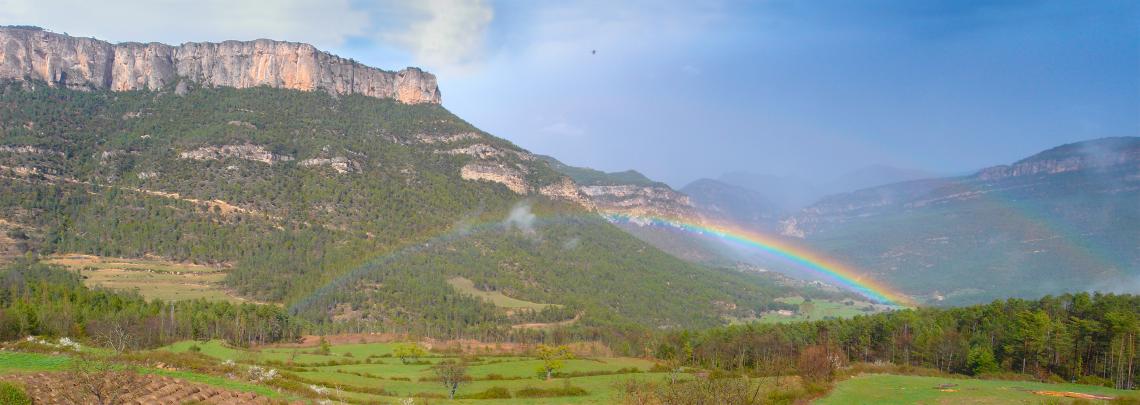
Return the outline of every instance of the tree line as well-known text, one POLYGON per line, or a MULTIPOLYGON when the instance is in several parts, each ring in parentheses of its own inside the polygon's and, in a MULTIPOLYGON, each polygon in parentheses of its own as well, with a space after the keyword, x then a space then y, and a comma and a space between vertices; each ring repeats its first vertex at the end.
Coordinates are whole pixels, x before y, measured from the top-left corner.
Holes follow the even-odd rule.
POLYGON ((12 340, 32 335, 61 336, 84 339, 119 350, 151 348, 186 339, 223 339, 232 344, 243 346, 295 340, 301 336, 303 324, 276 306, 245 303, 239 304, 198 300, 167 302, 156 300, 148 301, 137 294, 86 288, 77 274, 57 267, 27 260, 20 260, 0 270, 0 340, 12 340))
POLYGON ((861 362, 883 362, 932 368, 947 372, 975 375, 1008 372, 1030 374, 1042 379, 1073 381, 1129 389, 1136 388, 1137 335, 1140 331, 1140 296, 1080 293, 1045 297, 1038 300, 1013 299, 959 308, 918 308, 857 317, 788 324, 753 324, 671 333, 661 338, 655 348, 655 355, 709 368, 750 371, 765 374, 783 374, 796 368, 807 350, 826 352, 822 357, 861 362))

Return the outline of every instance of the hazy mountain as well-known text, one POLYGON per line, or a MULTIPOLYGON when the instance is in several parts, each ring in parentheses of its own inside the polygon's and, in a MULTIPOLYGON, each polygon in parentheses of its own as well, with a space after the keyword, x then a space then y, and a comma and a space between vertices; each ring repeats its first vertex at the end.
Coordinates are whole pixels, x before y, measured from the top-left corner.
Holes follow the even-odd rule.
POLYGON ((815 202, 827 195, 851 191, 869 187, 911 180, 936 177, 937 174, 922 170, 901 168, 878 164, 864 167, 841 174, 833 178, 810 178, 798 176, 779 176, 738 171, 726 173, 717 178, 720 182, 744 188, 757 192, 764 196, 784 212, 792 212, 815 202))
POLYGON ((681 191, 690 196, 694 204, 706 217, 713 218, 756 230, 771 232, 778 228, 782 212, 780 208, 763 194, 747 188, 736 186, 712 179, 700 179, 685 186, 681 191))
POLYGON ((1028 296, 1077 290, 1135 290, 1140 271, 1140 137, 1099 139, 1060 146, 1008 165, 987 168, 968 176, 909 181, 832 195, 785 220, 785 235, 799 237, 845 261, 864 269, 906 291, 952 302, 975 302, 1012 295, 1028 296))

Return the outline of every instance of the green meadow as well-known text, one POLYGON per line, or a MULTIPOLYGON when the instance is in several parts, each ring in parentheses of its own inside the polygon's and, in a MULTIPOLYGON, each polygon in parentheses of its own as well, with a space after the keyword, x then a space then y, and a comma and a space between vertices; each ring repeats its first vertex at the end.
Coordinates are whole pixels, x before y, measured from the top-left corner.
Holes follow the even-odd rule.
POLYGON ((799 310, 790 315, 782 315, 772 312, 763 314, 758 321, 765 323, 786 323, 821 320, 835 318, 839 319, 882 312, 880 307, 868 302, 848 300, 844 301, 818 299, 807 301, 802 296, 776 298, 777 301, 799 306, 799 310))
POLYGON ((498 291, 484 291, 476 288, 471 280, 461 277, 455 277, 447 280, 448 284, 461 293, 479 298, 496 306, 497 307, 509 310, 514 309, 532 309, 538 311, 550 306, 557 306, 553 304, 546 304, 530 302, 509 297, 498 291))
MULTIPOLYGON (((1140 395, 1135 392, 1088 385, 1068 384, 1052 384, 1028 381, 965 379, 885 374, 863 374, 838 382, 830 393, 815 403, 823 405, 880 404, 1010 404, 1089 403, 1088 400, 1042 395, 1033 392, 1037 391, 1067 392, 1131 398, 1140 402, 1140 395)), ((1092 400, 1101 403, 1108 402, 1092 400)))
MULTIPOLYGON (((288 401, 329 399, 346 403, 394 403, 411 398, 417 403, 503 404, 607 404, 621 402, 623 386, 632 381, 662 384, 671 377, 652 360, 625 357, 591 357, 566 360, 553 379, 547 380, 540 373, 541 361, 533 357, 512 354, 464 355, 470 380, 460 385, 455 401, 446 400, 447 388, 435 379, 431 367, 441 362, 460 358, 457 354, 430 352, 422 357, 402 360, 393 355, 398 343, 332 344, 325 355, 316 347, 269 347, 253 349, 233 348, 219 341, 183 341, 148 352, 155 358, 175 358, 160 352, 184 353, 195 352, 217 364, 233 362, 240 368, 255 366, 277 369, 280 373, 273 383, 251 383, 241 378, 188 371, 176 364, 167 364, 178 369, 140 368, 139 372, 163 375, 232 390, 245 391, 288 401), (527 390, 564 391, 570 388, 580 389, 579 394, 537 398, 519 396, 527 390), (509 393, 510 398, 475 399, 470 397, 495 389, 509 393)), ((1059 394, 1089 394, 1140 401, 1140 396, 1134 392, 1088 385, 1043 383, 1039 382, 917 376, 872 373, 858 375, 836 382, 832 390, 814 402, 820 404, 1032 404, 1103 403, 1108 401, 1055 396, 1059 394)), ((0 374, 67 371, 70 360, 68 356, 6 351, 0 351, 0 374)), ((761 388, 774 388, 775 378, 750 378, 751 383, 761 388)), ((787 377, 782 387, 798 386, 797 378, 787 377)), ((699 378, 690 373, 681 373, 679 380, 699 378)))
MULTIPOLYGON (((279 368, 287 374, 283 378, 329 389, 330 397, 355 402, 386 401, 411 397, 438 399, 447 395, 446 387, 434 379, 432 366, 442 361, 459 359, 457 355, 434 353, 404 362, 392 354, 398 343, 339 344, 330 346, 329 354, 319 354, 317 348, 263 348, 255 350, 244 350, 232 348, 219 341, 201 342, 186 341, 170 345, 159 350, 178 352, 196 351, 222 362, 229 360, 242 364, 256 364, 279 368)), ((651 360, 623 357, 592 357, 566 360, 554 379, 546 380, 540 373, 542 361, 532 357, 513 355, 467 355, 469 381, 459 387, 458 396, 474 395, 492 388, 505 388, 514 398, 521 389, 555 390, 574 386, 585 391, 584 395, 547 398, 518 398, 487 400, 464 399, 457 402, 520 404, 602 404, 618 401, 622 384, 630 380, 662 382, 669 376, 663 372, 649 372, 656 364, 651 360)), ((693 377, 683 374, 682 379, 693 377)))

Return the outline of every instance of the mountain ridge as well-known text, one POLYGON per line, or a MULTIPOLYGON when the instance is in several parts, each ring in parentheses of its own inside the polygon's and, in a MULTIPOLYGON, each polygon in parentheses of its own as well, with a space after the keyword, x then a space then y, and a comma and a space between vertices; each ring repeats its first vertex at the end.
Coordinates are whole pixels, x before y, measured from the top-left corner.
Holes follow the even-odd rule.
POLYGON ((175 46, 159 43, 124 42, 115 44, 92 38, 74 37, 47 31, 37 27, 9 26, 0 28, 0 79, 19 80, 42 80, 50 85, 78 90, 106 89, 114 91, 151 90, 170 90, 183 94, 192 86, 223 86, 239 88, 262 86, 308 91, 320 90, 337 95, 359 94, 377 98, 391 98, 407 104, 441 104, 441 97, 435 76, 414 67, 392 73, 324 52, 309 44, 261 39, 251 41, 189 42, 175 46))
POLYGON ((910 293, 927 296, 933 302, 972 303, 1009 295, 1026 296, 1076 291, 1091 288, 1114 291, 1134 283, 1140 272, 1140 164, 1140 136, 1096 139, 1054 147, 1006 165, 984 168, 969 175, 902 182, 829 196, 783 220, 783 233, 872 272, 877 277, 896 283, 910 293))

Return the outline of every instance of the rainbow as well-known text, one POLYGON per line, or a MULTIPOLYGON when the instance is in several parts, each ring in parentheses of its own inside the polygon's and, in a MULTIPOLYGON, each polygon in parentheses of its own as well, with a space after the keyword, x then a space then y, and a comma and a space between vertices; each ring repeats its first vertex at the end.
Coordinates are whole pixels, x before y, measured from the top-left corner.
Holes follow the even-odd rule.
POLYGON ((611 221, 676 228, 691 233, 710 236, 758 249, 807 269, 826 280, 841 287, 852 290, 868 298, 884 304, 908 307, 915 307, 915 302, 909 297, 892 289, 879 281, 864 277, 856 270, 833 261, 783 240, 730 225, 714 224, 704 220, 694 219, 670 218, 655 216, 630 215, 614 212, 605 212, 601 214, 611 221))
MULTIPOLYGON (((758 249, 807 269, 830 283, 856 292, 879 303, 903 307, 917 306, 909 297, 893 290, 878 281, 862 277, 857 271, 779 239, 730 225, 713 224, 706 220, 673 218, 639 215, 633 216, 617 212, 599 211, 588 216, 599 215, 612 222, 623 222, 645 225, 669 227, 700 235, 706 235, 758 249)), ((355 281, 405 255, 420 252, 440 243, 447 243, 479 233, 503 229, 505 225, 501 219, 485 220, 472 223, 466 223, 449 232, 381 254, 368 260, 347 273, 335 278, 290 306, 291 313, 296 314, 315 305, 326 295, 350 287, 355 281)), ((551 218, 539 218, 540 223, 550 222, 551 218)))

